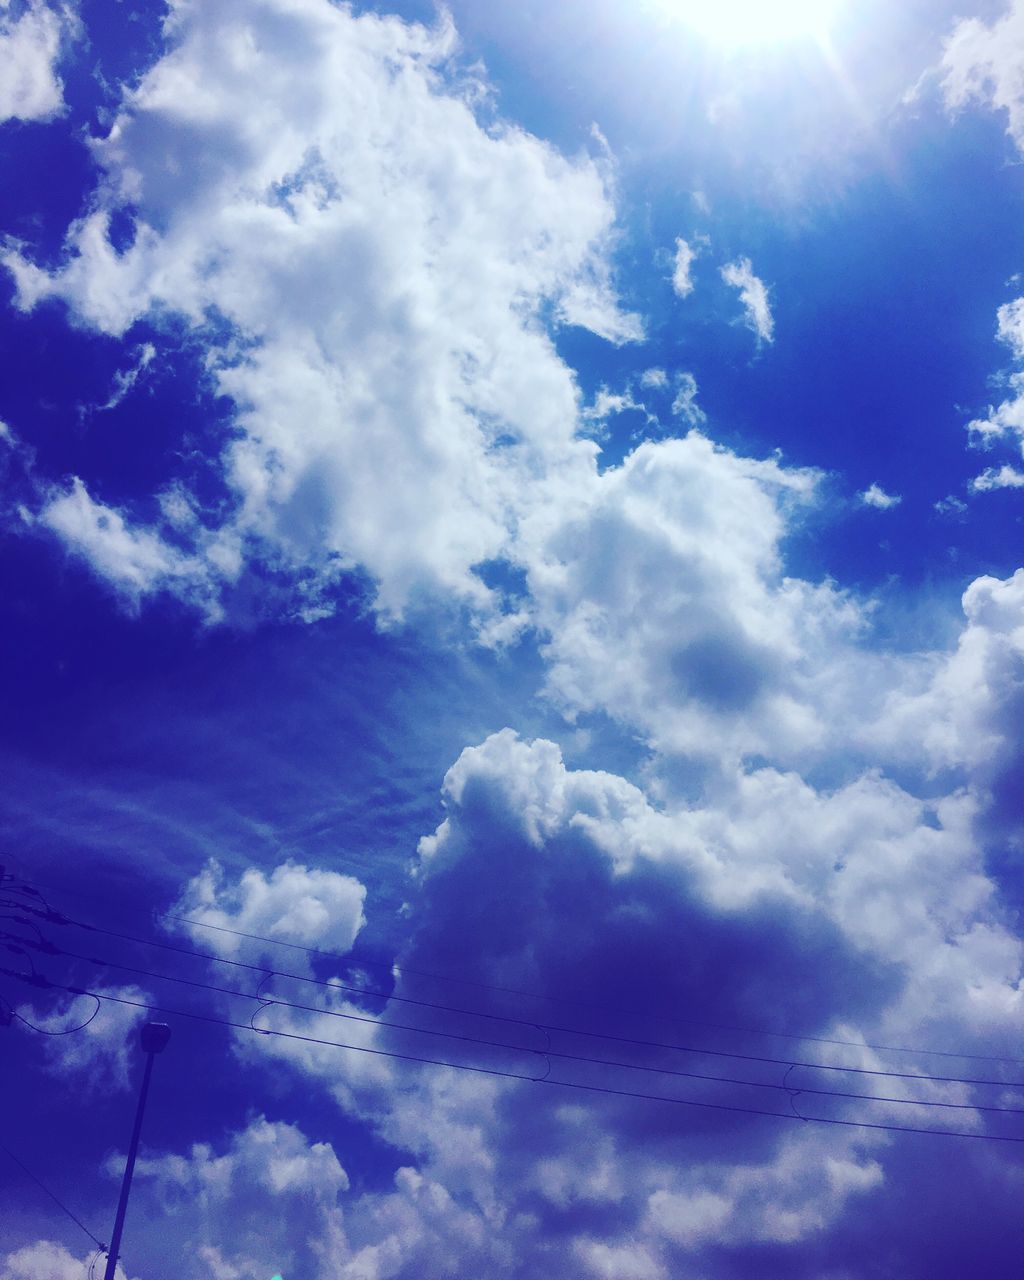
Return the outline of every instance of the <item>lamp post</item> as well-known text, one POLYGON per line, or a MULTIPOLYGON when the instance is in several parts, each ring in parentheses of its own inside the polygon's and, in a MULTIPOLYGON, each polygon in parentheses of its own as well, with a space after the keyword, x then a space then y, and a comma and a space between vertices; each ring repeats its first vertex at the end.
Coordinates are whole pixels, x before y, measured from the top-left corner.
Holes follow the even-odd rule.
POLYGON ((141 1047, 146 1056, 146 1063, 128 1153, 107 1261, 104 1280, 114 1280, 129 1195, 138 1149, 144 1112, 153 1065, 154 1057, 165 1048, 170 1038, 170 1027, 161 1023, 147 1023, 141 1030, 141 1047))

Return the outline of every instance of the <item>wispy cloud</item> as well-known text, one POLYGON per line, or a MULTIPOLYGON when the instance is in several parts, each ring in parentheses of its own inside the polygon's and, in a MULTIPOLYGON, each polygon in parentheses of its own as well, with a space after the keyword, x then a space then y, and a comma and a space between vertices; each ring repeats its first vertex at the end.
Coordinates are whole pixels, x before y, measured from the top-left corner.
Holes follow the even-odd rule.
POLYGON ((721 275, 726 284, 737 289, 744 308, 745 322, 761 341, 769 343, 773 342, 774 322, 770 306, 767 287, 761 279, 754 274, 750 258, 743 257, 724 266, 721 270, 721 275))
POLYGON ((114 386, 107 400, 101 404, 83 407, 83 412, 104 412, 117 408, 129 394, 152 363, 156 355, 156 347, 150 343, 143 343, 136 349, 134 361, 125 369, 117 371, 114 378, 114 386))
POLYGON ((872 483, 868 488, 859 495, 862 504, 881 510, 889 510, 899 505, 903 496, 889 493, 876 483, 872 483))
POLYGON ((696 379, 692 373, 684 371, 676 374, 676 392, 672 405, 672 414, 683 419, 690 427, 698 427, 706 423, 706 413, 696 402, 698 387, 696 379))
POLYGON ((695 248, 692 244, 681 238, 677 238, 673 267, 672 283, 675 293, 681 298, 687 297, 694 289, 691 270, 694 261, 699 253, 699 248, 695 248))

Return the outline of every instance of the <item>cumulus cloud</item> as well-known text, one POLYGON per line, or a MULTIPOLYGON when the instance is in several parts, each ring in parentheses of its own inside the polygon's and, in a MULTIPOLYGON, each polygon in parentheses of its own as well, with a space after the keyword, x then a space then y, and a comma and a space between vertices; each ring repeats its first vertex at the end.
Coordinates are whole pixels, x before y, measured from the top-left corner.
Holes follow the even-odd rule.
MULTIPOLYGON (((537 994, 510 1002, 515 1017, 544 1022, 551 1079, 674 1094, 699 1101, 739 1103, 716 1084, 660 1080, 620 1069, 637 1050, 601 1041, 602 1030, 759 1053, 750 1040, 701 1026, 764 1026, 764 993, 770 989, 773 1027, 849 1041, 848 1047, 813 1045, 818 1061, 882 1069, 894 1062, 863 1043, 1011 1043, 1021 1000, 1021 946, 1002 918, 971 827, 974 803, 966 794, 929 806, 872 772, 835 791, 818 791, 797 776, 768 769, 739 774, 708 803, 655 805, 637 786, 606 772, 567 769, 554 743, 523 741, 508 729, 462 754, 445 779, 446 819, 421 845, 421 888, 411 901, 409 963, 448 973, 470 961, 479 980, 537 994), (565 1050, 619 1062, 600 1069, 558 1059, 565 1050), (684 1011, 685 1026, 648 1016, 645 1009, 684 1011)), ((475 1140, 458 1156, 414 1122, 459 1085, 434 1072, 404 1091, 384 1129, 393 1142, 414 1142, 423 1173, 468 1197, 477 1215, 514 1222, 517 1262, 492 1271, 514 1273, 544 1249, 559 1259, 559 1274, 588 1276, 627 1262, 670 1276, 696 1265, 713 1276, 717 1252, 762 1243, 781 1247, 819 1236, 881 1189, 901 1154, 876 1136, 814 1128, 741 1136, 733 1119, 629 1100, 560 1097, 558 1088, 483 1083, 490 1107, 471 1111, 475 1140)), ((805 1113, 906 1123, 909 1109, 892 1103, 837 1105, 804 1096, 805 1113)), ((915 1096, 964 1103, 960 1125, 978 1126, 968 1087, 934 1084, 915 1096)), ((859 1078, 857 1091, 902 1096, 898 1082, 859 1078)), ((901 1069, 936 1070, 935 1059, 900 1056, 901 1069)), ((950 1117, 913 1109, 915 1122, 940 1128, 950 1117)), ((485 1005, 493 1014, 510 1006, 496 994, 485 1005)), ((648 1065, 683 1065, 649 1051, 648 1065)), ((751 1106, 769 1106, 773 1096, 755 1091, 751 1106)), ((729 1075, 719 1061, 696 1068, 729 1075)))
POLYGON ((818 691, 841 649, 853 640, 861 623, 858 609, 838 591, 785 576, 778 544, 802 505, 814 501, 815 473, 737 456, 693 432, 683 439, 641 445, 620 467, 603 472, 573 504, 540 513, 523 530, 529 542, 528 581, 548 663, 547 693, 568 715, 602 710, 639 732, 656 748, 706 758, 745 752, 797 753, 821 741, 826 731, 818 691))
POLYGON ((640 337, 639 322, 616 305, 611 270, 614 213, 601 166, 587 158, 567 159, 545 143, 503 123, 482 125, 449 65, 457 43, 446 19, 431 29, 314 0, 207 5, 175 0, 166 19, 168 50, 126 96, 108 135, 93 146, 104 177, 89 211, 69 232, 64 262, 52 273, 10 249, 6 258, 23 310, 49 297, 64 299, 78 322, 117 336, 142 317, 181 316, 207 344, 215 389, 237 404, 236 431, 219 460, 230 501, 216 512, 200 510, 191 530, 133 523, 129 512, 104 513, 116 537, 97 532, 101 502, 79 482, 45 512, 44 523, 132 598, 158 590, 207 597, 211 583, 231 583, 251 561, 330 585, 341 571, 362 570, 374 581, 380 613, 397 617, 412 602, 435 593, 487 610, 493 598, 472 567, 506 553, 539 476, 573 478, 593 467, 594 445, 578 438, 576 384, 538 317, 586 326, 615 343, 640 337), (127 248, 114 247, 110 218, 128 209, 134 225, 127 248))
MULTIPOLYGON (((350 1110, 370 1103, 391 1081, 387 1059, 357 1051, 379 1047, 375 1023, 366 1020, 366 1008, 346 990, 354 983, 376 992, 389 976, 376 970, 368 977, 342 963, 364 925, 365 888, 357 879, 339 873, 286 862, 268 874, 252 867, 231 882, 214 860, 190 882, 164 922, 171 931, 184 932, 204 952, 281 972, 260 986, 263 1008, 252 1005, 253 1025, 285 1035, 256 1038, 242 1031, 235 1035, 236 1054, 244 1061, 277 1060, 325 1080, 339 1104, 350 1110), (320 981, 331 962, 346 988, 309 985, 300 979, 316 976, 320 981), (354 1052, 341 1053, 336 1044, 355 1046, 354 1052), (309 1007, 290 1010, 285 1001, 309 1007), (273 945, 275 938, 289 944, 285 947, 273 945), (322 953, 318 958, 299 947, 322 953), (298 975, 298 982, 283 975, 298 975)), ((233 1021, 238 1005, 228 1007, 233 1021)))
POLYGON ((67 8, 51 7, 40 0, 32 0, 20 12, 5 4, 0 12, 0 120, 44 120, 57 114, 63 109, 63 88, 56 71, 62 38, 76 24, 67 8))
POLYGON ((207 1144, 195 1144, 186 1155, 142 1156, 136 1165, 135 1181, 146 1183, 162 1209, 164 1240, 171 1231, 181 1257, 182 1275, 214 1276, 221 1280, 275 1273, 309 1276, 313 1280, 339 1276, 338 1264, 348 1253, 339 1198, 350 1183, 330 1144, 309 1141, 297 1127, 258 1116, 245 1129, 231 1135, 224 1151, 207 1144))
POLYGON ((963 767, 988 771, 1016 748, 1018 733, 1017 717, 1024 670, 1024 569, 1004 581, 986 575, 973 581, 963 595, 963 608, 967 621, 953 652, 923 656, 917 664, 917 676, 905 669, 904 679, 894 685, 878 722, 879 746, 892 750, 895 742, 905 750, 919 751, 934 769, 963 767))
POLYGON ((887 493, 878 483, 873 483, 859 495, 862 504, 881 510, 889 510, 899 505, 902 500, 902 496, 887 493))
POLYGON ((1000 307, 997 312, 997 336, 1009 346, 1018 359, 1024 358, 1024 298, 1018 298, 1000 307))
MULTIPOLYGON (((635 786, 609 773, 568 770, 552 742, 524 742, 508 729, 462 754, 445 780, 446 821, 420 844, 420 867, 407 909, 410 933, 395 996, 423 994, 420 972, 473 971, 474 980, 589 1001, 572 1007, 495 993, 440 997, 490 1016, 389 1005, 383 1016, 520 1044, 519 1083, 397 1062, 388 1089, 334 1094, 408 1158, 391 1189, 343 1198, 345 1243, 333 1260, 341 1277, 440 1274, 453 1253, 478 1275, 540 1274, 544 1265, 573 1280, 645 1266, 656 1275, 675 1275, 709 1244, 802 1239, 820 1232, 854 1199, 879 1185, 881 1173, 856 1136, 766 1134, 751 1158, 729 1117, 625 1099, 604 1107, 601 1098, 531 1084, 547 1054, 550 1079, 661 1092, 657 1077, 563 1058, 563 1053, 621 1060, 628 1050, 598 1033, 639 1034, 652 1026, 632 996, 641 980, 656 1006, 685 1008, 688 1019, 709 1016, 711 993, 703 975, 714 969, 717 1018, 750 1020, 761 1000, 749 979, 778 979, 777 1019, 828 1020, 842 1007, 853 1019, 889 987, 826 920, 816 920, 795 885, 807 853, 785 851, 791 831, 774 840, 791 871, 763 879, 672 813, 659 812, 635 786), (702 1190, 714 1204, 722 1242, 685 1224, 686 1207, 702 1190), (814 1175, 827 1162, 829 1177, 814 1175)), ((404 1035, 405 1051, 496 1066, 489 1051, 404 1035)), ((292 1067, 330 1084, 338 1078, 336 1059, 291 1059, 292 1067)), ((724 1100, 720 1084, 688 1082, 665 1090, 700 1102, 724 1100)), ((647 1052, 641 1063, 670 1065, 666 1054, 647 1052)), ((375 1043, 395 1046, 396 1031, 375 1043)), ((808 839, 818 818, 807 814, 808 839)))
POLYGON ((653 1236, 690 1250, 716 1243, 756 1241, 792 1244, 824 1229, 842 1210, 848 1198, 874 1190, 885 1181, 882 1166, 871 1158, 856 1160, 847 1153, 826 1155, 818 1135, 787 1140, 774 1160, 768 1166, 697 1170, 688 1188, 675 1192, 657 1191, 649 1198, 646 1225, 653 1236))
POLYGON ((145 1009, 114 1002, 119 999, 145 1004, 151 1002, 151 996, 136 986, 95 986, 100 1003, 89 996, 73 996, 44 1011, 38 1011, 28 1004, 16 1010, 28 1023, 48 1033, 45 1039, 41 1036, 47 1069, 54 1075, 75 1079, 75 1087, 89 1092, 101 1089, 125 1090, 133 1085, 140 1057, 136 1032, 148 1015, 145 1009))
MULTIPOLYGON (((997 405, 990 406, 986 415, 972 420, 967 426, 973 443, 984 449, 1007 438, 1024 450, 1024 372, 1018 369, 1006 376, 1004 380, 1011 393, 997 405)), ((1019 298, 1000 307, 997 313, 997 338, 1008 346, 1017 362, 1024 360, 1024 298, 1019 298)), ((992 488, 1013 486, 1012 468, 990 469, 974 482, 974 491, 985 491, 992 488), (1006 480, 997 479, 1005 474, 1006 480)))
MULTIPOLYGON (((909 967, 897 1015, 905 1030, 950 1016, 1010 1028, 1007 1020, 1020 1002, 1021 945, 991 911, 994 889, 984 875, 982 853, 971 833, 977 801, 964 792, 927 804, 872 771, 833 791, 820 792, 797 775, 767 768, 739 772, 718 782, 714 804, 656 806, 636 786, 607 773, 567 770, 554 743, 526 744, 508 729, 464 753, 444 781, 449 817, 434 835, 421 842, 421 856, 431 874, 442 875, 449 861, 494 856, 493 839, 484 841, 484 813, 505 841, 519 840, 519 875, 534 877, 547 858, 558 858, 557 845, 563 838, 607 861, 614 878, 608 896, 639 894, 642 881, 651 874, 665 894, 673 881, 688 886, 687 906, 664 904, 665 912, 684 910, 705 948, 731 912, 746 913, 747 926, 756 936, 756 904, 771 901, 777 925, 787 910, 817 914, 848 941, 850 964, 857 955, 909 967), (695 916, 704 910, 715 918, 705 934, 695 916)), ((638 940, 619 937, 610 953, 623 965, 638 940)), ((833 998, 841 991, 841 948, 836 951, 829 978, 833 998)), ((545 954, 540 921, 528 933, 532 955, 545 954)), ((728 972, 721 966, 715 999, 728 990, 728 972)), ((584 942, 551 941, 564 964, 563 947, 584 942)), ((509 877, 499 877, 495 892, 509 893, 509 877)), ((643 916, 656 931, 652 903, 643 916)), ((682 1003, 692 1010, 696 993, 688 992, 682 1003)), ((603 970, 599 958, 590 956, 596 974, 603 970)), ((552 912, 551 928, 565 927, 552 912)), ((815 945, 804 931, 802 946, 815 945)), ((809 985, 801 997, 814 999, 809 985)))
POLYGON ((767 287, 761 279, 754 274, 750 258, 743 257, 724 266, 721 270, 721 275, 726 284, 738 290, 744 310, 745 322, 761 342, 773 342, 774 322, 770 306, 767 287))
POLYGON ((1024 487, 1024 474, 1016 468, 1005 464, 998 468, 990 468, 981 473, 970 482, 970 490, 974 493, 981 493, 1001 489, 1011 489, 1024 487))
MULTIPOLYGON (((278 962, 282 951, 258 939, 283 940, 340 955, 348 953, 365 922, 363 911, 366 888, 351 876, 289 862, 275 868, 269 875, 254 867, 246 869, 233 883, 227 880, 220 866, 212 859, 203 871, 190 881, 167 919, 168 926, 187 933, 198 944, 222 957, 256 962, 270 955, 278 962), (259 938, 243 938, 236 934, 253 934, 259 938)), ((290 966, 306 963, 297 952, 290 955, 290 966)))
MULTIPOLYGON (((937 1071, 926 1051, 895 1056, 868 1046, 898 1043, 1012 1053, 1022 1002, 1021 944, 1004 918, 973 826, 980 799, 966 789, 923 801, 873 769, 830 789, 769 766, 737 768, 700 799, 658 798, 616 773, 568 768, 554 742, 525 740, 507 729, 462 752, 444 779, 444 821, 422 841, 405 911, 407 934, 391 997, 375 1004, 377 1023, 337 1028, 326 1018, 277 1005, 259 1025, 511 1072, 519 1081, 374 1058, 361 1078, 338 1049, 250 1036, 253 1060, 262 1055, 326 1086, 350 1119, 369 1125, 396 1155, 393 1182, 355 1192, 330 1148, 285 1125, 259 1119, 227 1140, 139 1164, 200 1274, 241 1276, 268 1252, 304 1274, 353 1280, 442 1274, 452 1255, 476 1275, 554 1274, 580 1280, 607 1274, 728 1276, 738 1251, 813 1243, 842 1222, 855 1270, 859 1230, 871 1238, 886 1181, 903 1177, 915 1159, 894 1136, 797 1124, 798 1114, 950 1128, 950 1116, 871 1098, 915 1097, 961 1105, 955 1127, 983 1132, 987 1122, 971 1105, 995 1095, 963 1085, 852 1077, 859 1101, 803 1092, 836 1086, 836 1077, 668 1050, 665 1042, 872 1069, 937 1071), (775 1120, 562 1088, 558 1082, 779 1111, 775 1120), (477 1038, 471 1043, 440 1040, 387 1022, 477 1038), (718 1079, 657 1076, 650 1068, 695 1071, 718 1079), (424 976, 473 974, 472 989, 424 976)), ((969 624, 1014 644, 1018 584, 991 583, 968 600, 969 624)), ((316 995, 326 1008, 355 1009, 341 990, 316 995)))
MULTIPOLYGON (((78 1280, 89 1273, 90 1263, 95 1263, 97 1255, 93 1254, 83 1258, 72 1254, 62 1245, 48 1241, 39 1241, 8 1254, 0 1265, 0 1280, 78 1280)), ((115 1271, 115 1280, 128 1280, 120 1262, 115 1271)))
POLYGON ((1007 131, 1019 149, 1024 150, 1024 18, 1024 6, 1014 0, 1004 14, 990 24, 979 18, 963 19, 957 23, 946 42, 939 70, 947 108, 956 112, 975 101, 1007 115, 1007 131))

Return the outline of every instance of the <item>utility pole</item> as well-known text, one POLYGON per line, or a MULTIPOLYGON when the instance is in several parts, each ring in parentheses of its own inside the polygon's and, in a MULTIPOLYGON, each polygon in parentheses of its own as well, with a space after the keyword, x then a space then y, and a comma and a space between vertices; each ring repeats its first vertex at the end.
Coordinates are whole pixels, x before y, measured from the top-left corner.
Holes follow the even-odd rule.
POLYGON ((132 1178, 137 1156, 145 1106, 155 1056, 165 1048, 170 1038, 170 1027, 161 1023, 148 1023, 141 1029, 141 1046, 146 1056, 146 1063, 130 1143, 107 1261, 104 1280, 114 1280, 132 1178))

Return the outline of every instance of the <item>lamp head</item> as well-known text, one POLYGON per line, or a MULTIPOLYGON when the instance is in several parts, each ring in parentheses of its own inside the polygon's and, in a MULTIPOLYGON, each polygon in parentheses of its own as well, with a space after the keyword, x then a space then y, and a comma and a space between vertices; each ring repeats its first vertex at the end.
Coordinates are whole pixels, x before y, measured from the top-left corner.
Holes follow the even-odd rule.
POLYGON ((144 1025, 141 1030, 141 1046, 144 1052, 151 1054, 160 1053, 166 1046, 170 1038, 171 1030, 167 1024, 151 1022, 144 1025))

